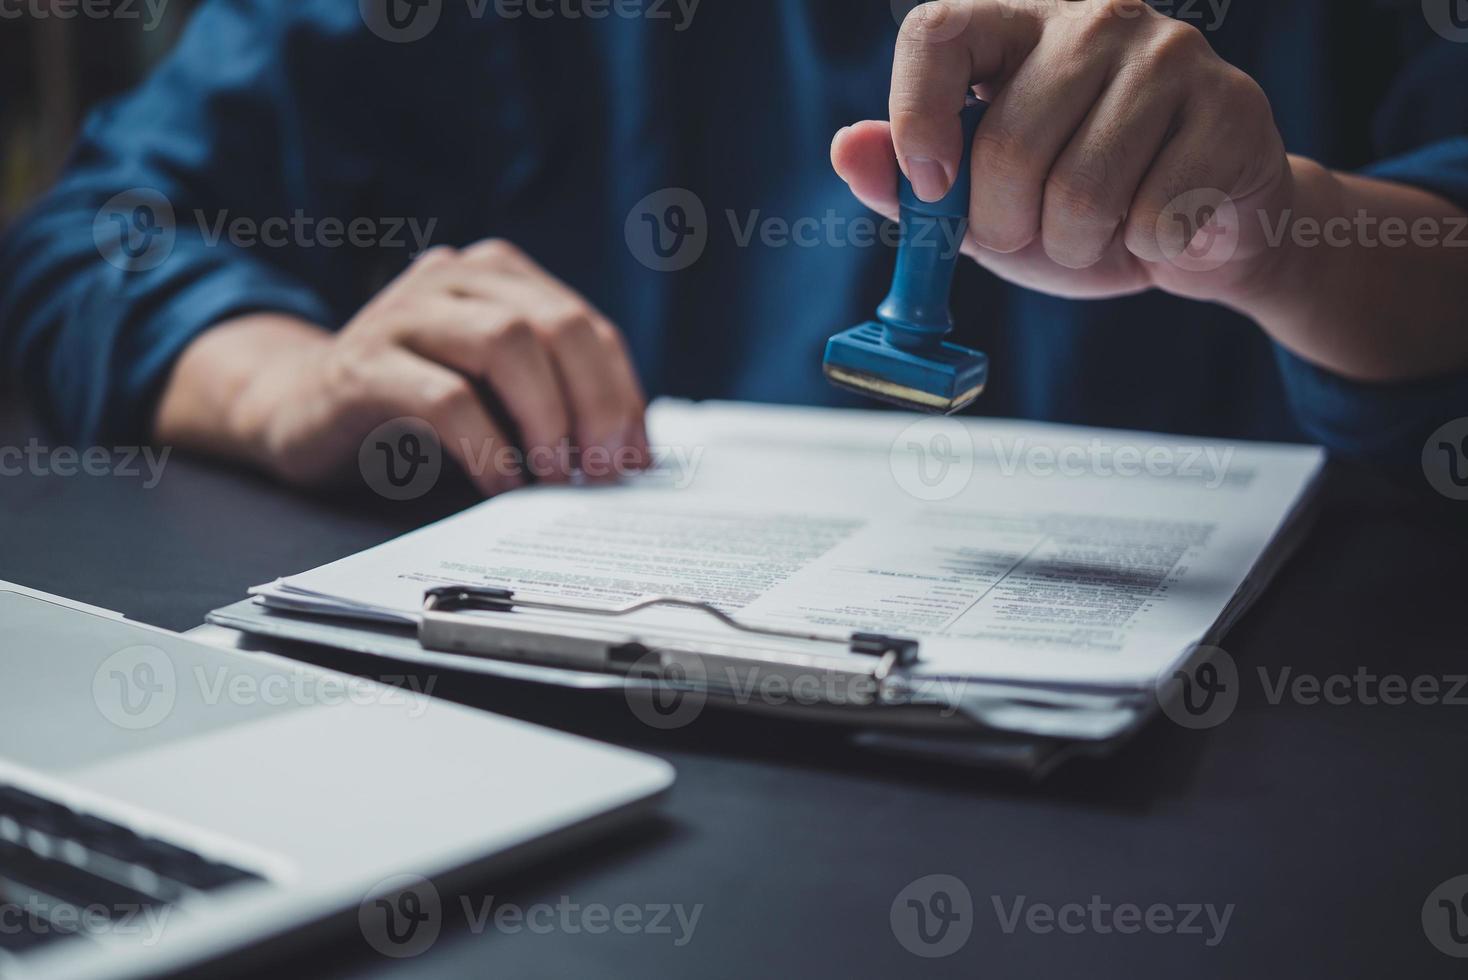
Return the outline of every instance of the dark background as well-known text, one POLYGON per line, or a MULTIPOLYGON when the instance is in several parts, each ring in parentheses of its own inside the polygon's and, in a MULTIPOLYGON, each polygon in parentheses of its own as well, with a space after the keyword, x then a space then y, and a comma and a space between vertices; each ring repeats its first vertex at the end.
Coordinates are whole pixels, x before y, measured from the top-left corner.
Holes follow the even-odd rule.
MULTIPOLYGON (((190 12, 202 0, 167 0, 155 30, 144 29, 152 20, 142 0, 0 0, 0 10, 10 16, 0 17, 0 234, 59 173, 78 127, 90 107, 135 85, 175 42, 190 12), (56 16, 58 10, 75 9, 74 17, 56 16), (83 13, 83 2, 89 11, 109 11, 110 16, 83 13), (135 11, 135 19, 116 16, 119 11, 135 11), (50 11, 47 16, 34 16, 37 9, 50 11)), ((0 382, 0 409, 19 401, 18 395, 0 382)))
POLYGON ((144 29, 150 18, 141 0, 86 0, 88 10, 112 12, 110 16, 87 16, 78 0, 33 0, 5 0, 0 6, 10 16, 0 19, 0 230, 8 223, 38 191, 50 184, 60 166, 86 108, 131 86, 168 50, 197 0, 167 0, 161 22, 155 30, 144 29), (135 12, 135 20, 118 16, 119 10, 135 12), (49 16, 33 16, 35 9, 49 9, 49 16), (76 11, 74 17, 57 16, 68 8, 76 11))

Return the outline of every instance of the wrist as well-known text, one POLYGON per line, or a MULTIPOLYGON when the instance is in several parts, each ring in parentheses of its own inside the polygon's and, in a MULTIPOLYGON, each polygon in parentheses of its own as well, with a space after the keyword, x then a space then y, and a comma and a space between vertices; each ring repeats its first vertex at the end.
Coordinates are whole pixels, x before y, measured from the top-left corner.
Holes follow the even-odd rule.
POLYGON ((237 392, 225 417, 226 439, 243 460, 275 476, 290 479, 291 467, 282 462, 283 428, 289 427, 282 421, 312 412, 314 398, 323 394, 318 386, 307 379, 321 376, 320 365, 331 348, 331 335, 309 324, 293 321, 251 325, 249 342, 261 350, 261 356, 252 362, 250 376, 237 392))
POLYGON ((1328 170, 1308 160, 1291 157, 1290 162, 1294 187, 1285 210, 1263 212, 1252 233, 1267 234, 1268 247, 1258 268, 1267 270, 1227 303, 1254 320, 1278 343, 1309 362, 1353 381, 1381 383, 1408 381, 1460 371, 1468 364, 1468 339, 1461 330, 1465 275, 1464 251, 1445 247, 1444 235, 1452 222, 1466 220, 1457 204, 1413 186, 1328 170))
POLYGON ((1300 235, 1300 229, 1319 228, 1333 215, 1342 213, 1343 190, 1336 173, 1312 160, 1292 155, 1287 157, 1287 187, 1275 207, 1240 216, 1244 225, 1241 237, 1251 246, 1254 270, 1240 281, 1238 291, 1226 301, 1228 305, 1253 319, 1269 333, 1273 324, 1313 320, 1311 312, 1320 295, 1320 285, 1333 279, 1328 265, 1340 257, 1341 249, 1319 248, 1314 238, 1300 235))
POLYGON ((291 382, 330 344, 330 334, 302 320, 281 314, 257 314, 223 322, 202 333, 181 355, 161 399, 154 428, 161 441, 259 466, 268 466, 271 421, 288 399, 291 382))

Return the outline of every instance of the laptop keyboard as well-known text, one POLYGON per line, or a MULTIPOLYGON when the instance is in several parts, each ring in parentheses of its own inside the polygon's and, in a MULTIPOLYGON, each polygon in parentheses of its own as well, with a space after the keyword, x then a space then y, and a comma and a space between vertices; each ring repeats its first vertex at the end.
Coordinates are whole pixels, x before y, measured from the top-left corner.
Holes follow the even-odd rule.
POLYGON ((71 933, 35 919, 57 905, 89 910, 107 917, 137 914, 140 910, 173 904, 188 897, 259 879, 259 875, 161 840, 142 836, 123 826, 5 784, 0 784, 0 924, 0 950, 18 953, 71 933))

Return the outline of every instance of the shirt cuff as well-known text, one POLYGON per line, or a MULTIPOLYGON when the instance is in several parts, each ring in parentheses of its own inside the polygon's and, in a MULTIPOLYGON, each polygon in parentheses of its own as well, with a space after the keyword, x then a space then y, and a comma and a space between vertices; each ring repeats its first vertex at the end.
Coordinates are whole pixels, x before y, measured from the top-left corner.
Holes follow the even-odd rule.
POLYGON ((1277 346, 1276 355, 1294 413, 1309 437, 1340 455, 1403 468, 1419 464, 1425 440, 1441 425, 1468 414, 1468 377, 1458 376, 1390 384, 1372 384, 1350 381, 1312 364, 1277 346))
POLYGON ((1377 162, 1360 171, 1362 175, 1414 186, 1439 195, 1468 211, 1468 137, 1456 137, 1425 145, 1412 151, 1377 162))
POLYGON ((88 444, 136 445, 149 441, 158 401, 178 356, 198 335, 223 321, 251 313, 272 312, 290 315, 325 326, 333 322, 328 308, 315 293, 276 269, 239 255, 226 264, 202 259, 194 269, 180 271, 177 254, 156 273, 168 272, 166 278, 107 267, 79 296, 50 354, 51 376, 48 390, 62 394, 51 403, 61 430, 88 444))

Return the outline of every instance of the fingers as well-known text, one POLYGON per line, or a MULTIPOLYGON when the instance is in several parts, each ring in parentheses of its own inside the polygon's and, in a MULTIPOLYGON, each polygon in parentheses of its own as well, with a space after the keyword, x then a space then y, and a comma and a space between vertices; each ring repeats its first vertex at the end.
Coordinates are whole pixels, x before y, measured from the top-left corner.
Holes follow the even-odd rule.
MULTIPOLYGON (((831 153, 834 168, 864 205, 891 221, 900 221, 900 209, 896 188, 897 167, 893 150, 890 124, 877 121, 864 121, 844 129, 834 138, 831 153)), ((962 245, 963 253, 987 265, 994 257, 987 253, 968 235, 962 245)))
POLYGON ((494 280, 491 287, 501 300, 523 311, 527 324, 554 365, 575 445, 582 451, 582 470, 592 476, 609 476, 623 466, 644 466, 647 448, 644 428, 645 400, 621 335, 610 322, 570 288, 520 254, 507 255, 488 243, 466 250, 465 257, 472 268, 482 253, 485 276, 494 280))
POLYGON ((1237 210, 1232 207, 1226 189, 1244 169, 1246 161, 1222 159, 1208 141, 1187 130, 1171 142, 1146 177, 1125 227, 1124 238, 1125 249, 1146 263, 1169 264, 1186 269, 1197 259, 1197 271, 1204 271, 1212 264, 1211 255, 1220 254, 1220 243, 1238 240, 1237 210))
POLYGON ((1046 255, 1059 266, 1075 270, 1088 269, 1099 263, 1114 245, 1141 183, 1159 149, 1166 145, 1183 99, 1177 90, 1156 85, 1138 73, 1123 72, 1103 94, 1051 168, 1043 188, 1039 233, 1046 255))
POLYGON ((621 403, 630 407, 631 412, 624 428, 626 446, 635 452, 634 465, 640 469, 651 465, 651 456, 646 427, 646 413, 647 399, 633 363, 632 355, 622 334, 608 319, 595 313, 594 320, 603 343, 609 353, 604 367, 621 403))
MULTIPOLYGON (((1067 275, 1063 290, 1057 289, 1054 280, 1045 273, 1051 265, 1038 239, 1026 248, 1010 253, 998 253, 982 248, 969 237, 964 244, 962 252, 1011 282, 1040 291, 1059 292, 1075 298, 1101 298, 1128 294, 1144 288, 1146 282, 1139 278, 1136 260, 1123 249, 1114 249, 1089 269, 1067 275)), ((868 121, 842 130, 833 142, 832 152, 833 164, 862 203, 891 220, 898 220, 899 208, 895 191, 896 167, 888 124, 868 121)))
POLYGON ((963 151, 959 114, 970 86, 1002 77, 1006 69, 1020 64, 1039 36, 1037 22, 1029 12, 991 0, 937 0, 915 7, 904 21, 896 44, 889 108, 897 160, 919 198, 926 201, 939 201, 952 186, 963 151))
POLYGON ((970 234, 986 248, 1003 253, 1016 252, 1033 242, 1040 232, 1047 177, 1107 83, 1108 69, 1105 59, 1075 51, 1068 36, 1057 31, 1046 36, 994 100, 976 132, 972 162, 973 184, 970 203, 970 234))
POLYGON ((411 350, 473 378, 486 380, 517 429, 528 467, 537 478, 561 482, 570 477, 570 417, 554 363, 529 324, 514 307, 489 301, 442 294, 427 298, 414 322, 415 328, 404 333, 402 343, 411 350))
POLYGON ((459 251, 439 250, 427 253, 374 303, 375 312, 387 321, 393 342, 488 386, 518 429, 528 468, 539 478, 563 480, 570 476, 575 456, 588 477, 611 476, 647 466, 650 457, 644 428, 645 400, 621 333, 585 300, 508 243, 492 239, 459 251))
MULTIPOLYGON (((1041 3, 1022 0, 943 0, 914 8, 898 36, 891 93, 890 149, 880 124, 867 122, 841 130, 831 148, 833 165, 860 200, 886 217, 896 218, 896 167, 910 178, 919 197, 931 201, 947 193, 962 150, 959 111, 966 90, 973 85, 990 104, 973 140, 969 237, 964 251, 1007 279, 1059 296, 1118 296, 1157 284, 1192 296, 1205 286, 1181 279, 1171 270, 1204 271, 1234 256, 1251 261, 1264 252, 1252 223, 1237 222, 1232 209, 1260 214, 1287 197, 1289 169, 1267 97, 1249 77, 1218 58, 1199 29, 1159 13, 1142 0, 1069 0, 1041 3), (1200 238, 1215 242, 1221 234, 1226 240, 1202 259, 1186 253, 1200 238), (1181 195, 1187 214, 1169 216, 1181 195)), ((1215 275, 1206 288, 1226 291, 1230 278, 1215 275)))
POLYGON ((561 375, 563 389, 569 397, 577 445, 582 449, 582 469, 592 477, 607 477, 623 466, 642 466, 646 447, 641 396, 628 368, 617 336, 608 324, 580 315, 570 315, 558 321, 546 323, 542 330, 561 375))
POLYGON ((471 382, 460 373, 401 348, 386 346, 366 357, 352 359, 348 368, 350 390, 343 401, 370 424, 383 418, 414 417, 423 419, 432 427, 444 451, 455 460, 483 495, 491 496, 517 488, 524 483, 511 456, 509 466, 502 451, 514 448, 486 411, 471 382))
POLYGON ((890 125, 884 122, 864 121, 843 129, 834 137, 831 149, 832 164, 837 173, 848 185, 854 194, 864 205, 890 220, 898 220, 899 210, 896 187, 898 170, 895 158, 890 125))
POLYGON ((1185 262, 1198 237, 1232 236, 1236 246, 1240 230, 1238 217, 1254 195, 1279 181, 1284 149, 1273 130, 1266 97, 1248 77, 1236 71, 1204 99, 1192 101, 1183 113, 1180 128, 1152 163, 1137 192, 1124 228, 1125 248, 1144 262, 1185 262), (1261 115, 1270 121, 1270 131, 1263 135, 1246 130, 1258 126, 1261 115))

